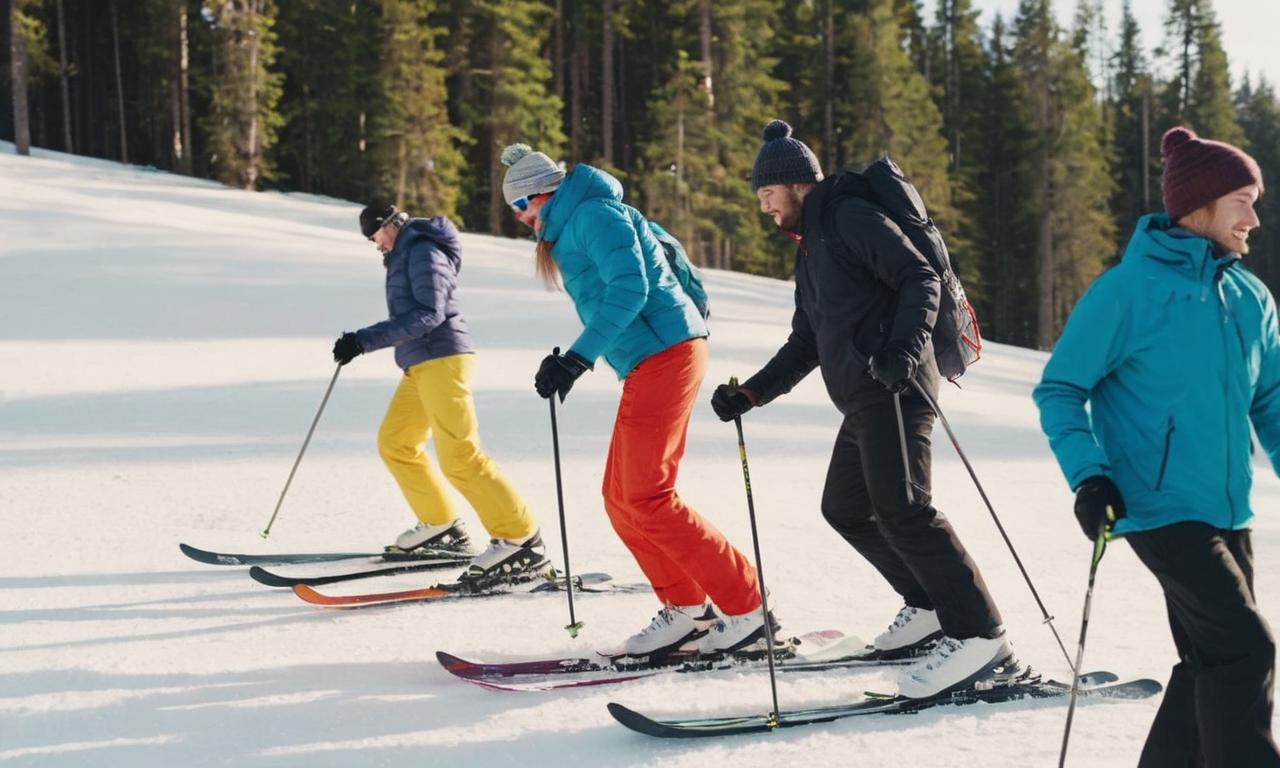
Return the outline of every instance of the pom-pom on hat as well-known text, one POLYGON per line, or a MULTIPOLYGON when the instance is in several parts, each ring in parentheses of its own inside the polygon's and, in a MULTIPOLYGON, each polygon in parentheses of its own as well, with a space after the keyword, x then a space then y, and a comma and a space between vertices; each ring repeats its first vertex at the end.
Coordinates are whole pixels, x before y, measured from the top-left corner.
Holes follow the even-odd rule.
POLYGON ((804 143, 792 137, 792 127, 782 120, 773 120, 766 125, 763 132, 764 143, 757 156, 752 171, 752 191, 767 185, 812 182, 816 183, 824 178, 816 156, 804 143))
POLYGON ((1202 139, 1191 129, 1179 126, 1170 129, 1163 136, 1161 145, 1164 168, 1162 179, 1162 193, 1165 209, 1170 219, 1175 221, 1220 197, 1240 188, 1255 184, 1262 190, 1263 182, 1261 171, 1255 160, 1237 147, 1226 143, 1202 139))
POLYGON ((507 168, 503 183, 503 193, 506 201, 509 205, 517 199, 556 190, 565 177, 565 171, 547 155, 533 150, 528 144, 517 143, 508 146, 503 150, 500 157, 501 161, 507 168))

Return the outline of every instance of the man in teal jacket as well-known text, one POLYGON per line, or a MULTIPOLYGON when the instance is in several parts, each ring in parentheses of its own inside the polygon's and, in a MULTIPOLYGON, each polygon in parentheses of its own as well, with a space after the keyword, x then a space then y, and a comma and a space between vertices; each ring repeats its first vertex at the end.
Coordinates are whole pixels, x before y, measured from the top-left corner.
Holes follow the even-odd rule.
POLYGON ((1174 128, 1163 136, 1165 213, 1142 217, 1119 265, 1099 277, 1075 307, 1034 393, 1044 430, 1069 484, 1076 492, 1075 513, 1090 540, 1110 529, 1125 538, 1162 587, 1179 659, 1142 753, 1140 766, 1280 766, 1280 755, 1271 734, 1275 644, 1254 597, 1249 495, 1252 477, 1250 420, 1274 467, 1280 472, 1280 333, 1274 301, 1267 288, 1242 265, 1249 232, 1260 224, 1252 207, 1264 188, 1257 162, 1232 145, 1200 139, 1187 128, 1174 128))

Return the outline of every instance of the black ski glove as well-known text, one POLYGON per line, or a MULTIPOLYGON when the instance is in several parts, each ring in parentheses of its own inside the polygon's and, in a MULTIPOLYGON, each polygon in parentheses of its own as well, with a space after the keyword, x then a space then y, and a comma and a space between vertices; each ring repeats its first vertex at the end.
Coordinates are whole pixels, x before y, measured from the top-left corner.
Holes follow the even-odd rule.
POLYGON ((350 332, 346 332, 336 340, 333 349, 333 355, 335 362, 341 365, 345 365, 364 352, 363 348, 357 338, 356 334, 350 332))
POLYGON ((1077 489, 1074 512, 1085 535, 1092 541, 1096 540, 1104 524, 1108 526, 1125 516, 1125 504, 1119 490, 1109 478, 1103 475, 1096 475, 1085 479, 1077 489))
POLYGON ((715 389, 710 401, 712 409, 720 420, 724 422, 729 422, 742 415, 754 407, 754 399, 745 389, 727 384, 721 384, 715 389))
POLYGON ((535 377, 535 389, 542 398, 549 398, 554 394, 559 394, 559 398, 562 403, 578 377, 592 368, 590 363, 571 350, 561 355, 558 347, 543 360, 535 377))
POLYGON ((869 363, 870 375, 894 394, 900 393, 910 386, 910 382, 914 377, 918 367, 918 361, 901 347, 891 346, 873 356, 869 363))

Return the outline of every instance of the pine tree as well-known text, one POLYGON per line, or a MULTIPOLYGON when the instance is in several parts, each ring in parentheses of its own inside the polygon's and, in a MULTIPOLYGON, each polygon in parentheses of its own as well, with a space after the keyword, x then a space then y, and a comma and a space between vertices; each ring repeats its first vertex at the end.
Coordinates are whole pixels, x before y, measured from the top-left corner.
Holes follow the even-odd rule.
POLYGON ((219 60, 209 111, 204 122, 209 135, 209 155, 217 178, 225 183, 246 189, 255 189, 260 181, 272 178, 273 170, 266 152, 273 144, 282 119, 276 107, 281 93, 281 76, 272 69, 276 54, 273 25, 276 9, 273 0, 208 0, 207 7, 215 22, 219 60))
POLYGON ((1255 88, 1247 76, 1235 96, 1235 104, 1245 139, 1244 146, 1259 164, 1265 183, 1270 185, 1268 192, 1260 198, 1254 208, 1262 224, 1250 234, 1250 252, 1245 258, 1245 264, 1266 282, 1273 294, 1280 290, 1280 195, 1273 190, 1280 181, 1280 101, 1272 84, 1264 77, 1260 77, 1255 88))
POLYGON ((975 305, 984 335, 996 341, 1027 346, 1035 343, 1035 267, 1033 248, 1036 233, 1034 212, 1028 204, 1036 181, 1024 168, 1035 147, 1037 133, 1031 116, 1027 85, 1012 54, 1012 45, 1002 18, 996 15, 987 49, 987 73, 980 99, 981 120, 973 153, 976 157, 974 185, 979 231, 975 238, 982 282, 975 305))
POLYGON ((981 253, 984 241, 980 200, 976 190, 981 170, 981 151, 987 118, 983 95, 988 87, 987 63, 978 22, 978 12, 972 8, 971 0, 940 0, 931 37, 934 43, 932 55, 935 97, 942 116, 942 131, 947 141, 948 167, 952 185, 952 202, 956 210, 953 228, 945 233, 953 258, 953 265, 966 287, 970 300, 978 304, 982 302, 987 286, 980 276, 980 266, 986 258, 981 253))
POLYGON ((453 67, 465 66, 471 69, 466 86, 467 97, 457 102, 458 128, 475 141, 466 155, 465 182, 468 192, 462 201, 462 216, 473 224, 486 221, 489 233, 515 232, 502 195, 501 184, 505 169, 498 160, 501 152, 506 145, 520 140, 558 160, 562 156, 565 137, 562 128, 562 102, 554 93, 553 72, 546 50, 549 46, 554 9, 542 0, 481 0, 473 3, 458 3, 467 13, 461 24, 470 47, 463 61, 454 60, 453 67))
POLYGON ((383 189, 394 190, 396 200, 407 210, 457 216, 458 186, 462 156, 457 146, 466 136, 449 123, 442 51, 435 41, 445 30, 432 24, 430 17, 436 6, 435 0, 382 0, 383 22, 383 59, 378 117, 375 123, 379 149, 377 155, 383 189))
POLYGON ((1231 98, 1230 81, 1226 55, 1221 43, 1221 33, 1210 0, 1171 0, 1165 26, 1166 36, 1165 53, 1173 72, 1164 96, 1165 128, 1179 124, 1188 126, 1206 138, 1234 143, 1242 142, 1243 134, 1235 119, 1231 98))
POLYGON ((1153 80, 1140 40, 1141 32, 1129 0, 1125 0, 1122 10, 1119 44, 1112 57, 1111 97, 1110 106, 1114 128, 1113 155, 1114 159, 1113 174, 1116 185, 1111 207, 1120 237, 1116 247, 1122 249, 1139 216, 1160 208, 1158 153, 1158 136, 1152 137, 1153 80))
POLYGON ((1052 346, 1072 306, 1112 253, 1114 224, 1106 210, 1095 202, 1110 199, 1111 185, 1101 122, 1101 112, 1079 50, 1063 39, 1047 0, 1023 0, 1018 14, 1015 56, 1026 79, 1032 121, 1037 139, 1022 171, 1031 179, 1029 206, 1037 226, 1033 248, 1036 276, 1035 344, 1045 350, 1052 346))
POLYGON ((377 144, 372 122, 383 108, 385 93, 378 81, 380 61, 388 59, 389 34, 383 34, 378 6, 371 3, 352 3, 347 0, 293 0, 281 5, 276 27, 280 50, 279 65, 285 81, 279 107, 285 121, 272 154, 281 176, 291 187, 314 193, 363 200, 378 187, 379 169, 372 156, 371 145, 377 144))
POLYGON ((917 70, 902 43, 902 35, 893 12, 893 0, 871 0, 868 12, 853 17, 847 27, 846 50, 853 50, 837 80, 852 85, 839 104, 837 120, 843 129, 843 138, 838 156, 841 162, 854 166, 863 166, 888 153, 909 176, 929 206, 930 212, 945 232, 955 230, 956 214, 952 205, 951 184, 948 174, 947 143, 942 133, 942 116, 932 99, 930 85, 917 70))

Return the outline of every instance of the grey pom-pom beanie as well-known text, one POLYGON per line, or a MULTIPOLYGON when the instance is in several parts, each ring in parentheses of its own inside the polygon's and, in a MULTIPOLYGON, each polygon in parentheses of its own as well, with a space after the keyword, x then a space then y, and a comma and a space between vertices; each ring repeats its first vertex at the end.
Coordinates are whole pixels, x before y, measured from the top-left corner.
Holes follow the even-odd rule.
POLYGON ((506 147, 501 154, 501 161, 507 168, 503 183, 503 194, 508 205, 520 198, 556 190, 566 176, 565 171, 547 155, 533 150, 528 144, 516 143, 506 147))

